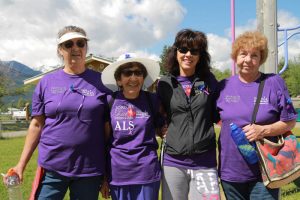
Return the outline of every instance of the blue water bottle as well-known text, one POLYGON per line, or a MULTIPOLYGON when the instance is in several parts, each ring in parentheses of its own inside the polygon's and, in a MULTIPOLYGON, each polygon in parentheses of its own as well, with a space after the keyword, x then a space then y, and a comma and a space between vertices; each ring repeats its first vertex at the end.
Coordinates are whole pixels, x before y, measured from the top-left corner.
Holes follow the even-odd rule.
POLYGON ((255 148, 255 143, 251 144, 250 144, 245 135, 245 134, 242 129, 235 124, 233 123, 230 124, 231 131, 231 135, 240 152, 246 161, 250 164, 254 164, 258 162, 258 157, 255 148))

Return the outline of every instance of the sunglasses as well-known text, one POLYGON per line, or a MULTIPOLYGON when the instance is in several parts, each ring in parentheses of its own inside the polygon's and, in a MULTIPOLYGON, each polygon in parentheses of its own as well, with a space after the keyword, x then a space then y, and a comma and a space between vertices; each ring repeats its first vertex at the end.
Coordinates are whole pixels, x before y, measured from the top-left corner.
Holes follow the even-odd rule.
POLYGON ((192 55, 199 55, 200 51, 199 49, 191 48, 192 49, 185 47, 178 47, 177 49, 180 53, 185 54, 189 51, 192 55))
MULTIPOLYGON (((73 47, 74 45, 74 42, 71 40, 64 42, 63 45, 66 49, 69 49, 73 47)), ((75 43, 77 46, 77 47, 82 48, 84 48, 86 44, 86 41, 84 40, 77 40, 75 43)))
POLYGON ((125 77, 129 77, 133 75, 133 74, 138 77, 142 77, 144 75, 143 71, 139 70, 124 70, 121 72, 125 77))

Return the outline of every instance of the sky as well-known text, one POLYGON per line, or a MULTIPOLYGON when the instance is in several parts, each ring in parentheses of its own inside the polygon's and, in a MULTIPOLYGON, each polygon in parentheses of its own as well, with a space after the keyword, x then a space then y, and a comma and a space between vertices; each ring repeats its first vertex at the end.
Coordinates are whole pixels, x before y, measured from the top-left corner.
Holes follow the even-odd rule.
MULTIPOLYGON (((57 42, 57 32, 66 25, 76 25, 85 29, 90 40, 88 53, 99 55, 110 58, 118 56, 126 52, 135 52, 140 56, 153 58, 158 60, 164 45, 172 46, 177 32, 184 28, 189 28, 201 31, 207 34, 212 62, 212 66, 221 70, 231 68, 232 62, 230 58, 231 37, 230 0, 25 0, 0 0, 0 60, 5 61, 15 60, 35 69, 44 71, 63 63, 56 54, 57 42)), ((235 31, 236 36, 245 31, 256 29, 256 0, 235 0, 235 31)), ((277 0, 277 13, 278 23, 282 29, 300 26, 300 0, 277 0)), ((289 39, 289 58, 299 57, 300 51, 300 33, 289 39)), ((282 32, 278 33, 278 43, 282 42, 282 32)), ((279 58, 283 55, 283 48, 279 47, 279 58)))

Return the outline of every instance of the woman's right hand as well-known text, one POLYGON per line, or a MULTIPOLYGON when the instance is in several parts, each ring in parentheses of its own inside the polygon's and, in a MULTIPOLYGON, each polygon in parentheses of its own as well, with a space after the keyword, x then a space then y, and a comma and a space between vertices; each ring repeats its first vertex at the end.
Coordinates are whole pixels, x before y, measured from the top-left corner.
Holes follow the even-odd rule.
POLYGON ((110 198, 109 184, 108 184, 107 180, 104 180, 102 185, 100 191, 102 195, 102 199, 103 198, 107 199, 110 198))
MULTIPOLYGON (((23 170, 19 169, 16 165, 16 167, 11 168, 8 170, 13 170, 13 172, 17 174, 20 180, 21 183, 23 180, 23 170)), ((3 179, 3 183, 5 184, 7 183, 7 179, 9 175, 9 173, 8 171, 5 175, 4 173, 3 179)))
POLYGON ((19 177, 21 182, 23 182, 23 177, 24 167, 20 167, 19 163, 18 165, 13 168, 13 169, 17 174, 19 177))

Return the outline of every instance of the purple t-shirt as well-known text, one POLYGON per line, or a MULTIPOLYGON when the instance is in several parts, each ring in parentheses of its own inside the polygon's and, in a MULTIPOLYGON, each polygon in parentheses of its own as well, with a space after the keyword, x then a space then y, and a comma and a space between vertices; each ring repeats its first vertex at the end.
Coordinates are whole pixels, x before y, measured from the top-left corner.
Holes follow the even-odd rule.
MULTIPOLYGON (((201 154, 185 155, 170 155, 166 153, 165 152, 164 158, 163 165, 187 169, 192 169, 211 168, 216 167, 216 149, 214 148, 206 152, 201 154)), ((181 85, 184 90, 186 95, 188 99, 190 95, 190 91, 192 87, 192 82, 194 77, 188 77, 178 76, 177 79, 178 81, 181 85)))
POLYGON ((157 150, 158 146, 155 135, 155 128, 153 120, 159 120, 152 115, 151 114, 150 103, 152 103, 153 107, 155 113, 158 113, 159 105, 158 99, 155 94, 151 94, 152 102, 148 100, 144 91, 142 91, 137 99, 126 99, 121 91, 117 93, 111 109, 111 122, 113 133, 112 143, 110 152, 111 160, 111 180, 110 184, 115 185, 121 185, 144 184, 155 182, 160 180, 161 173, 160 166, 157 155, 157 150))
MULTIPOLYGON (((239 126, 243 127, 250 124, 256 98, 258 92, 259 80, 251 83, 244 83, 240 81, 238 75, 237 75, 223 81, 219 84, 221 89, 219 98, 217 102, 217 106, 220 112, 220 116, 222 121, 222 124, 219 141, 219 157, 220 155, 219 170, 220 176, 222 180, 233 182, 245 182, 260 179, 260 173, 258 164, 251 165, 246 162, 238 150, 232 138, 229 124, 233 122, 239 126)), ((293 106, 290 102, 290 97, 284 81, 280 76, 273 74, 266 74, 265 84, 262 95, 259 108, 256 119, 256 123, 261 125, 270 124, 279 121, 287 121, 295 119, 297 116, 293 106)))
POLYGON ((106 90, 102 84, 101 79, 101 74, 88 69, 80 75, 72 75, 65 73, 61 68, 59 70, 43 77, 35 88, 32 101, 32 116, 45 115, 45 124, 41 136, 39 144, 38 163, 43 168, 54 171, 62 175, 70 177, 84 177, 100 175, 104 173, 104 122, 110 117, 105 115, 107 112, 106 90))

